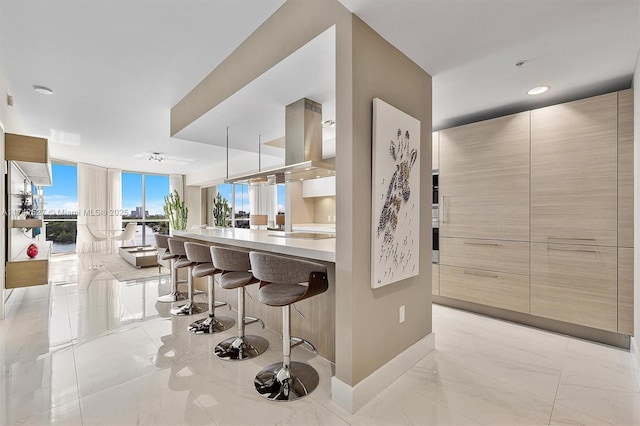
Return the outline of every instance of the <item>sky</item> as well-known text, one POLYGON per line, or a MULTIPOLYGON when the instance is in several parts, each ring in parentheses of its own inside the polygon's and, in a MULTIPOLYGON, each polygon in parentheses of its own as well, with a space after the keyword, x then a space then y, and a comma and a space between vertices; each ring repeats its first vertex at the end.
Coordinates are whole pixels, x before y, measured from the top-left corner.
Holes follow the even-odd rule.
MULTIPOLYGON (((64 212, 74 212, 78 211, 77 196, 77 166, 69 165, 52 164, 53 185, 44 187, 45 214, 64 214, 64 212)), ((164 196, 169 193, 169 176, 164 175, 145 175, 146 191, 146 208, 150 214, 163 214, 164 196)), ((142 174, 122 172, 122 209, 128 211, 135 210, 137 206, 142 206, 142 174)))
MULTIPOLYGON (((163 214, 164 196, 168 195, 170 187, 169 176, 155 175, 145 175, 145 183, 146 209, 150 215, 159 214, 163 214)), ((126 173, 122 172, 122 209, 130 211, 142 206, 142 175, 135 173, 126 173)))
POLYGON ((77 170, 76 166, 63 165, 57 164, 52 164, 53 185, 43 187, 44 199, 45 204, 44 206, 45 214, 64 214, 64 212, 75 212, 78 210, 77 197, 77 170))

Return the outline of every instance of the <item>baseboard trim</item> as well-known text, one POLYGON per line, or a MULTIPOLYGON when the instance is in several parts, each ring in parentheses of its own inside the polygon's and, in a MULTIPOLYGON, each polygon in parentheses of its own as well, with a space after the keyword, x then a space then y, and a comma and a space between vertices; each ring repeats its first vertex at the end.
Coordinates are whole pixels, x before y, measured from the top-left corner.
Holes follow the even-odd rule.
POLYGON ((640 349, 638 345, 638 341, 633 337, 631 339, 631 346, 630 350, 632 355, 632 359, 636 380, 639 387, 640 385, 640 349))
POLYGON ((435 350, 435 334, 431 333, 426 336, 386 363, 354 386, 350 386, 333 375, 331 382, 332 399, 343 408, 352 413, 356 412, 383 390, 396 380, 418 362, 430 353, 435 350))
POLYGON ((432 299, 434 303, 450 307, 480 314, 533 327, 605 344, 625 349, 630 349, 630 336, 610 331, 602 330, 532 315, 474 303, 442 296, 433 295, 432 299))

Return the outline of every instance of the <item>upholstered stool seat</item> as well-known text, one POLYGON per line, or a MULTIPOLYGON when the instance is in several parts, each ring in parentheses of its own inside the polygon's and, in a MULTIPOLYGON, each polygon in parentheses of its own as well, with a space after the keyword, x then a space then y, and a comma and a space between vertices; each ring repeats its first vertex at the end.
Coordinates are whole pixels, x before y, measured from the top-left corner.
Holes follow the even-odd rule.
POLYGON ((210 334, 227 330, 234 325, 234 321, 232 318, 215 316, 215 308, 226 305, 231 310, 229 303, 215 301, 214 293, 214 274, 221 273, 213 264, 209 246, 202 244, 188 242, 184 244, 188 260, 196 262, 191 271, 191 277, 207 277, 208 291, 208 309, 209 315, 205 318, 195 321, 188 326, 188 330, 195 334, 210 334))
POLYGON ((245 301, 244 294, 246 286, 258 282, 250 271, 251 265, 248 252, 212 246, 210 250, 214 265, 222 272, 218 280, 221 287, 225 289, 237 289, 238 314, 237 321, 237 329, 238 335, 227 339, 219 343, 213 353, 219 358, 227 360, 242 360, 255 357, 263 353, 268 347, 268 341, 261 337, 253 335, 245 335, 245 326, 259 321, 264 329, 264 324, 259 318, 245 316, 245 301))
POLYGON ((174 267, 176 270, 187 267, 188 271, 187 279, 188 289, 187 303, 185 304, 171 309, 170 314, 176 316, 183 316, 197 314, 203 312, 202 308, 197 305, 194 301, 192 270, 198 263, 187 258, 187 254, 185 248, 186 242, 183 240, 175 238, 169 238, 168 240, 170 252, 180 257, 174 261, 174 267))
POLYGON ((301 344, 307 344, 316 352, 311 343, 301 338, 291 337, 291 304, 325 292, 328 288, 327 271, 325 266, 321 264, 258 252, 250 252, 250 258, 253 275, 260 280, 259 300, 267 305, 282 307, 283 328, 283 362, 273 364, 266 367, 257 374, 254 380, 254 385, 259 394, 265 398, 272 400, 293 400, 303 397, 313 391, 319 383, 319 376, 315 369, 306 363, 298 362, 292 362, 290 358, 291 349, 301 344), (291 344, 292 339, 296 344, 291 344))
POLYGON ((180 258, 180 256, 170 251, 168 241, 170 237, 169 235, 155 234, 156 247, 160 250, 165 250, 160 256, 160 260, 170 261, 171 285, 171 291, 169 294, 158 297, 158 302, 169 303, 185 300, 185 297, 178 291, 177 286, 178 283, 175 265, 175 261, 180 258))

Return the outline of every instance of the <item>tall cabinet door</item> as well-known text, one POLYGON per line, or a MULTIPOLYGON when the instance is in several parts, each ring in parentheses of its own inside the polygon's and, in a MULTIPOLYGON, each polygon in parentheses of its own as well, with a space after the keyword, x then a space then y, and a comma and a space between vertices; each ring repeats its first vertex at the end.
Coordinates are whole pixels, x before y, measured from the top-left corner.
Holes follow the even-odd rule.
POLYGON ((440 237, 484 238, 529 241, 529 111, 508 116, 439 131, 440 153, 440 174, 439 178, 440 194, 440 237))
POLYGON ((623 247, 634 247, 634 226, 633 222, 634 206, 633 182, 634 176, 634 149, 633 145, 634 141, 633 122, 634 113, 633 96, 633 89, 630 89, 618 92, 618 246, 623 247))
POLYGON ((531 243, 531 314, 534 315, 605 330, 617 332, 617 248, 591 245, 531 243))
POLYGON ((564 243, 617 246, 617 93, 613 93, 531 111, 531 242, 552 242, 559 239, 564 243))

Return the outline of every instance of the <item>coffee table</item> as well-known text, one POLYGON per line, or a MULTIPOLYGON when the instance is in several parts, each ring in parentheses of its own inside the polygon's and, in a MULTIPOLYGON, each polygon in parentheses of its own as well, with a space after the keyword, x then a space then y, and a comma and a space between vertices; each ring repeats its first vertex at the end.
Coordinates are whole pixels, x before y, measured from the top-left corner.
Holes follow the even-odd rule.
POLYGON ((158 265, 157 259, 158 253, 157 248, 150 246, 128 246, 126 247, 119 247, 119 253, 121 257, 136 268, 149 267, 158 265))

